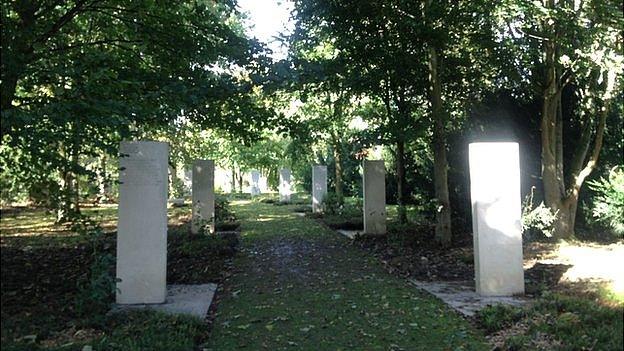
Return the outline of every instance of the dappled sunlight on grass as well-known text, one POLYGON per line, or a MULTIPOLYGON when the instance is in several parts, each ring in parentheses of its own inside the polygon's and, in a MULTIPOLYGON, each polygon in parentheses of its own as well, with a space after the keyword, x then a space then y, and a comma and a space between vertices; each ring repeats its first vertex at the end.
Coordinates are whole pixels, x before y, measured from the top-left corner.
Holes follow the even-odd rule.
MULTIPOLYGON (((86 239, 72 231, 70 225, 62 224, 56 224, 54 214, 43 209, 23 208, 3 209, 0 221, 0 237, 2 246, 59 246, 73 245, 82 242, 86 239)), ((117 204, 107 204, 100 206, 86 206, 80 211, 85 215, 98 222, 105 232, 115 232, 117 224, 117 204)), ((181 225, 190 219, 191 211, 189 206, 178 208, 168 208, 168 215, 169 225, 181 225)))
POLYGON ((558 243, 546 244, 534 243, 526 247, 525 256, 525 268, 528 272, 535 267, 561 267, 561 271, 554 282, 559 288, 570 290, 574 293, 579 292, 587 292, 596 294, 605 303, 624 303, 624 242, 606 244, 590 243, 574 241, 562 241, 558 243))

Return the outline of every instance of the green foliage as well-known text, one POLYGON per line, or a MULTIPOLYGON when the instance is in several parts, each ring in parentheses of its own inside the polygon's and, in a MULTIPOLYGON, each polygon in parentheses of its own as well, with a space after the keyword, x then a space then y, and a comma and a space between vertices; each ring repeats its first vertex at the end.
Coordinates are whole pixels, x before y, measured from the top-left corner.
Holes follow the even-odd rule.
POLYGON ((488 306, 477 313, 477 318, 480 324, 489 334, 500 330, 506 327, 508 327, 522 318, 524 313, 521 308, 498 304, 499 305, 488 306))
POLYGON ((327 192, 322 200, 323 212, 328 215, 336 215, 340 213, 344 206, 344 201, 336 193, 332 192, 327 192))
POLYGON ((236 219, 234 212, 232 211, 230 203, 227 197, 222 195, 217 195, 215 199, 215 217, 216 221, 232 221, 236 219))
POLYGON ((574 350, 592 348, 606 350, 612 350, 623 349, 623 338, 624 322, 622 318, 624 311, 622 305, 617 306, 602 305, 598 302, 583 297, 567 296, 559 294, 547 294, 544 298, 540 299, 533 309, 532 313, 538 313, 548 318, 534 326, 534 330, 545 332, 556 336, 564 345, 563 349, 574 350))
POLYGON ((503 332, 502 335, 508 335, 505 345, 511 350, 531 350, 545 347, 558 350, 582 350, 586 349, 605 350, 618 350, 622 349, 624 342, 623 336, 624 322, 622 315, 624 311, 621 303, 609 303, 600 299, 593 299, 583 295, 577 296, 546 292, 534 304, 521 308, 500 305, 487 307, 476 314, 480 325, 490 334, 509 327, 517 321, 528 328, 510 329, 510 333, 503 332), (544 335, 550 341, 544 346, 544 335))
POLYGON ((47 185, 46 178, 52 178, 57 185, 62 174, 89 175, 94 171, 85 167, 84 159, 105 154, 117 157, 117 145, 121 139, 145 137, 162 128, 167 129, 184 125, 183 121, 192 121, 198 127, 224 131, 230 136, 251 140, 265 128, 272 114, 247 74, 234 73, 228 67, 236 66, 243 70, 259 69, 263 61, 258 43, 245 37, 235 3, 227 1, 219 3, 184 1, 167 4, 142 0, 93 2, 89 1, 63 2, 56 4, 28 0, 8 3, 3 7, 1 83, 2 168, 0 178, 9 179, 10 191, 3 193, 3 200, 14 198, 15 191, 34 193, 45 191, 52 207, 63 207, 68 197, 74 197, 77 190, 63 189, 66 185, 37 190, 33 187, 47 185), (26 189, 19 189, 11 185, 18 182, 26 189))
POLYGON ((188 196, 188 189, 186 188, 183 180, 176 176, 173 176, 172 179, 171 189, 171 193, 170 196, 174 198, 184 198, 187 194, 188 196))
POLYGON ((125 350, 159 350, 163 351, 174 350, 191 350, 195 348, 197 340, 205 336, 206 324, 198 318, 187 316, 176 316, 150 311, 135 311, 127 313, 118 313, 108 318, 107 323, 111 330, 109 334, 93 343, 94 349, 127 351, 125 350))
POLYGON ((529 350, 525 348, 525 347, 528 342, 529 342, 529 338, 523 335, 513 335, 508 338, 505 342, 505 344, 506 350, 511 351, 529 350))
POLYGON ((237 219, 235 214, 232 210, 229 201, 227 197, 222 195, 218 195, 215 199, 215 225, 217 231, 234 231, 240 227, 240 223, 237 219))
POLYGON ((111 253, 103 252, 101 248, 103 233, 102 228, 95 222, 86 218, 84 218, 73 225, 73 230, 80 235, 88 237, 90 248, 91 246, 91 262, 88 275, 86 281, 78 283, 78 294, 76 298, 76 311, 80 317, 85 318, 88 324, 94 324, 99 325, 103 323, 105 319, 105 314, 109 311, 113 301, 116 290, 116 286, 117 280, 114 274, 114 267, 116 260, 115 256, 111 253))
POLYGON ((545 206, 543 202, 536 206, 534 206, 533 199, 534 194, 532 189, 530 194, 525 199, 522 205, 522 230, 524 237, 530 240, 538 238, 551 238, 553 231, 553 226, 557 218, 557 213, 552 211, 550 208, 545 206))
POLYGON ((624 236, 624 169, 620 167, 611 170, 609 174, 608 178, 603 178, 589 183, 590 188, 596 193, 593 199, 593 216, 597 221, 610 227, 614 233, 620 236, 624 236))

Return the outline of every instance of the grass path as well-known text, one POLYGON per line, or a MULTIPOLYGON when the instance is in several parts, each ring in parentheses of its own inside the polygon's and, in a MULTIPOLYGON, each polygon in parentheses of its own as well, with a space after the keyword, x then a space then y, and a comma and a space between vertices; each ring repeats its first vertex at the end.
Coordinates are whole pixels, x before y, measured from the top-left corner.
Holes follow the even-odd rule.
POLYGON ((437 300, 420 292, 402 279, 388 274, 374 258, 349 244, 347 240, 313 220, 297 216, 292 210, 294 206, 277 206, 255 202, 239 201, 234 203, 234 208, 242 222, 243 237, 241 253, 235 258, 233 275, 226 282, 220 298, 214 325, 207 347, 212 350, 233 350, 237 349, 262 350, 475 350, 487 349, 483 337, 464 320, 437 300))

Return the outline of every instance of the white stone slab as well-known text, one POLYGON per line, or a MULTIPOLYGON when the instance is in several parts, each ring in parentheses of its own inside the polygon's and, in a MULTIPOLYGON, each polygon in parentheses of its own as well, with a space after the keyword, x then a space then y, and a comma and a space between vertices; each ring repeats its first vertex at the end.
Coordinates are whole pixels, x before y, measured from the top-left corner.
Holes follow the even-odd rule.
POLYGON ((488 306, 501 304, 521 307, 530 301, 522 297, 491 297, 481 296, 475 292, 470 282, 460 282, 452 281, 432 282, 420 281, 413 279, 408 280, 417 287, 426 291, 435 296, 457 311, 469 317, 473 316, 478 311, 488 306))
POLYGON ((211 283, 206 284, 194 285, 171 285, 167 286, 167 293, 166 302, 159 304, 148 304, 122 305, 114 306, 112 312, 124 311, 131 309, 148 309, 162 312, 170 314, 181 314, 194 316, 202 319, 206 317, 208 311, 217 288, 217 284, 211 283))
POLYGON ((363 213, 364 233, 378 235, 386 234, 386 216, 387 218, 386 207, 385 178, 385 168, 383 160, 363 160, 363 193, 364 197, 363 206, 363 213))
POLYGON ((321 212, 323 208, 323 202, 324 198, 327 193, 327 167, 324 165, 314 165, 312 171, 312 206, 313 212, 321 212))
POLYGON ((355 239, 358 235, 362 235, 362 232, 360 231, 354 230, 350 230, 338 229, 337 232, 351 239, 355 239))
POLYGON ((473 143, 469 145, 470 174, 473 230, 476 292, 484 296, 510 296, 524 293, 524 279, 522 246, 519 150, 517 143, 497 142, 499 143, 473 143))
POLYGON ((260 172, 256 170, 252 170, 250 173, 250 179, 251 177, 250 186, 250 192, 252 197, 257 196, 261 194, 260 185, 260 172))
POLYGON ((140 304, 161 303, 165 301, 166 291, 167 231, 168 150, 168 144, 159 142, 139 141, 137 142, 122 142, 120 146, 120 174, 117 241, 117 256, 116 275, 121 281, 117 283, 116 301, 120 304, 140 304))
POLYGON ((213 160, 196 160, 193 165, 192 176, 192 216, 191 231, 194 235, 200 232, 202 226, 208 226, 207 228, 210 233, 214 233, 215 229, 215 202, 214 179, 214 172, 215 168, 213 160))
POLYGON ((280 169, 280 173, 279 192, 280 202, 285 203, 289 203, 290 201, 292 191, 291 188, 291 173, 290 169, 282 168, 284 169, 280 169))

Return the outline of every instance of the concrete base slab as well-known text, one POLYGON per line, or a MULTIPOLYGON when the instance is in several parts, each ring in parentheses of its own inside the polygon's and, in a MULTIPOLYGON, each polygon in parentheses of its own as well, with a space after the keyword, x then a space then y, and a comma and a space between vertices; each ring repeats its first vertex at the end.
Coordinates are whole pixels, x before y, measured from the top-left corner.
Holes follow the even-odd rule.
POLYGON ((435 296, 457 311, 466 316, 470 317, 480 310, 490 305, 502 304, 520 307, 529 302, 527 298, 518 296, 506 297, 484 297, 479 295, 475 292, 474 285, 470 282, 463 281, 431 282, 420 281, 413 279, 408 280, 417 287, 426 291, 435 296))
POLYGON ((218 284, 211 283, 206 284, 194 285, 167 285, 167 293, 166 302, 162 304, 143 304, 121 305, 117 304, 113 306, 112 313, 117 312, 138 309, 148 309, 162 312, 170 314, 182 314, 194 316, 202 319, 205 318, 212 301, 218 284))
POLYGON ((360 231, 354 230, 350 230, 338 229, 337 232, 351 239, 353 239, 357 236, 362 234, 362 232, 360 231))

